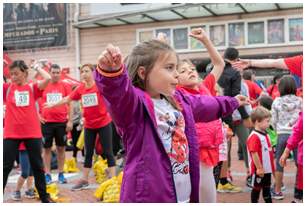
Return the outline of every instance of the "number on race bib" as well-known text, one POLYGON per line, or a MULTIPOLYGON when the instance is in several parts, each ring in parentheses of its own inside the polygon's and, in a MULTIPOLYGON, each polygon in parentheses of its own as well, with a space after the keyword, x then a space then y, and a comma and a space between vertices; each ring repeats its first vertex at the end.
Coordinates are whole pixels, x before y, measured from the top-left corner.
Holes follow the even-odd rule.
POLYGON ((95 93, 90 93, 92 94, 88 94, 82 95, 82 101, 83 107, 86 107, 97 106, 98 104, 97 94, 95 93))
POLYGON ((46 102, 52 104, 54 104, 58 102, 62 99, 62 94, 60 93, 47 93, 46 98, 46 102))
POLYGON ((29 106, 29 91, 17 91, 16 89, 15 94, 15 103, 17 107, 29 106))

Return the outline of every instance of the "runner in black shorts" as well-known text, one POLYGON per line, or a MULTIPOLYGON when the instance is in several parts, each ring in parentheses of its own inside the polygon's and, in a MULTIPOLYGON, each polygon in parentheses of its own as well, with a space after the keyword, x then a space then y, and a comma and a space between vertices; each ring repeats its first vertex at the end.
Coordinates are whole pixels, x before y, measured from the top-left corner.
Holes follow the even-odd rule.
POLYGON ((63 147, 67 146, 66 145, 66 126, 67 122, 61 123, 46 122, 46 123, 41 125, 43 136, 43 147, 46 148, 51 148, 53 144, 53 139, 55 139, 55 142, 56 146, 63 147))
POLYGON ((59 66, 55 64, 52 64, 50 70, 51 81, 48 85, 43 92, 42 97, 42 102, 41 119, 40 117, 43 137, 43 143, 44 151, 43 156, 45 167, 46 174, 45 176, 47 185, 53 181, 50 174, 51 154, 53 142, 53 138, 55 141, 57 150, 58 170, 58 182, 61 184, 67 183, 67 181, 63 174, 63 170, 65 158, 66 132, 71 131, 73 125, 72 121, 73 111, 73 107, 70 105, 64 105, 60 107, 50 109, 43 106, 48 103, 54 103, 59 101, 63 98, 71 93, 71 86, 64 82, 60 80, 61 70, 59 66))

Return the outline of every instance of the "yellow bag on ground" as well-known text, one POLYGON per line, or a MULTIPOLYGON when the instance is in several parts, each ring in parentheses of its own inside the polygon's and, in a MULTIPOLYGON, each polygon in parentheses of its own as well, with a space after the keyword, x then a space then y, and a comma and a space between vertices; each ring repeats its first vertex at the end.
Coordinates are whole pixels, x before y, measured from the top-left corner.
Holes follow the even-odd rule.
POLYGON ((77 146, 76 144, 77 148, 79 148, 81 151, 84 147, 84 137, 85 139, 84 134, 84 128, 81 132, 81 133, 77 142, 77 146))
POLYGON ((108 187, 107 187, 105 191, 104 190, 103 198, 102 202, 109 203, 118 203, 120 200, 120 192, 121 186, 118 182, 118 180, 115 181, 115 182, 108 187))
POLYGON ((120 186, 122 184, 123 174, 122 170, 118 175, 117 177, 118 179, 119 184, 120 182, 120 186))
POLYGON ((79 169, 77 167, 77 163, 75 158, 70 158, 72 159, 65 159, 65 161, 63 171, 66 173, 72 173, 79 172, 79 169))
POLYGON ((95 194, 94 194, 96 198, 101 200, 102 202, 109 203, 115 203, 119 202, 120 198, 120 193, 122 177, 122 171, 116 178, 116 176, 109 179, 101 184, 95 192, 95 194))
MULTIPOLYGON (((46 189, 47 193, 49 193, 51 199, 56 202, 57 201, 58 201, 59 190, 57 185, 56 183, 52 183, 48 185, 46 185, 46 189)), ((39 198, 39 197, 36 187, 34 189, 35 193, 35 197, 38 198, 39 198)))
POLYGON ((108 169, 107 161, 103 159, 100 156, 97 161, 94 163, 93 168, 94 173, 96 180, 96 182, 100 184, 107 180, 108 178, 106 171, 107 167, 108 169))

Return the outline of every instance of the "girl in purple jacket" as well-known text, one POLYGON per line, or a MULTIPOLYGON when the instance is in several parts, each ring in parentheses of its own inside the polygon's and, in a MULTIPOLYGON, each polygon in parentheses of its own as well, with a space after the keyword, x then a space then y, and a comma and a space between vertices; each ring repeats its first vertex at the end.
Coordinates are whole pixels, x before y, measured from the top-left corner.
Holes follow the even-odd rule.
POLYGON ((125 64, 122 63, 122 56, 118 47, 108 45, 105 51, 98 57, 98 65, 95 72, 95 79, 98 87, 104 98, 112 118, 121 134, 126 152, 126 159, 120 197, 120 202, 199 202, 199 154, 195 126, 195 122, 206 122, 214 120, 231 113, 238 107, 247 103, 246 97, 240 96, 235 98, 227 97, 213 97, 197 95, 187 95, 176 89, 178 82, 178 74, 177 70, 178 58, 174 50, 167 44, 157 40, 152 40, 135 45, 125 64))

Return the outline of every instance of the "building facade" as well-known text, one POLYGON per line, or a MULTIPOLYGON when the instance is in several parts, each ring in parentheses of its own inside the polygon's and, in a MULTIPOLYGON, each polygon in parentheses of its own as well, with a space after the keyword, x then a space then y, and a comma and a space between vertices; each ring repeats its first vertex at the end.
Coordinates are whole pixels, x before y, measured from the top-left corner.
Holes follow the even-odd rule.
POLYGON ((124 56, 128 55, 135 44, 153 38, 160 32, 167 34, 169 42, 175 49, 181 58, 188 58, 197 63, 208 60, 208 54, 202 46, 188 36, 188 32, 195 27, 203 27, 217 48, 222 53, 226 47, 234 47, 239 49, 241 57, 256 58, 273 58, 303 53, 303 4, 298 4, 67 4, 67 45, 63 47, 54 47, 7 51, 12 59, 24 59, 27 63, 31 58, 40 59, 48 59, 62 66, 71 68, 71 75, 79 78, 77 68, 80 64, 89 63, 96 63, 97 57, 109 43, 119 46, 124 56))

